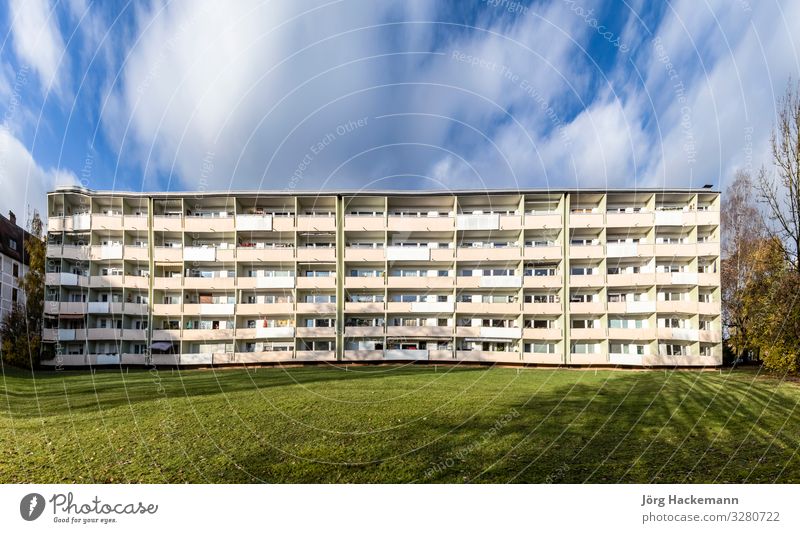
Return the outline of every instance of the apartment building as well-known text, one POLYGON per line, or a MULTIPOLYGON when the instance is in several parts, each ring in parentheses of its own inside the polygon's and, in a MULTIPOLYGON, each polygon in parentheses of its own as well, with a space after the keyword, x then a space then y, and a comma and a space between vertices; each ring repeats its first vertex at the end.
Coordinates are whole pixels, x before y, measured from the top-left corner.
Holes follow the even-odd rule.
POLYGON ((56 365, 152 364, 157 365, 197 365, 356 361, 418 361, 566 365, 705 366, 721 364, 719 245, 719 193, 707 188, 671 190, 382 191, 314 193, 253 192, 200 194, 99 192, 78 188, 61 188, 49 194, 45 341, 55 343, 56 365))
POLYGON ((33 238, 30 234, 17 224, 16 215, 10 211, 8 218, 0 215, 0 322, 16 303, 23 304, 25 300, 25 294, 18 281, 28 273, 28 258, 24 251, 24 243, 29 238, 33 238))

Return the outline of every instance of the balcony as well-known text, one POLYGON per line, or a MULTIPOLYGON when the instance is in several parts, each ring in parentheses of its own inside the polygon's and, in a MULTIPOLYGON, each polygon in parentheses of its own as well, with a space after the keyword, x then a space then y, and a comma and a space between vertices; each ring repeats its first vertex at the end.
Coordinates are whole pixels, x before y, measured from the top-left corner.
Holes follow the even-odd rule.
POLYGON ((149 260, 149 248, 145 246, 132 246, 128 245, 124 247, 124 258, 127 260, 134 260, 145 261, 149 260))
POLYGON ((87 328, 87 339, 91 341, 92 340, 108 340, 117 341, 121 339, 122 335, 122 330, 114 328, 87 328))
POLYGON ((387 326, 387 336, 394 337, 453 337, 453 328, 449 326, 387 326))
POLYGON ((596 327, 592 328, 570 328, 570 338, 573 340, 605 340, 607 337, 607 333, 606 328, 600 327, 596 327))
POLYGON ((479 288, 522 288, 522 276, 481 276, 479 279, 479 288))
POLYGON ((515 327, 480 327, 480 338, 487 338, 514 339, 520 339, 522 335, 522 329, 515 327))
POLYGON ((151 364, 156 365, 164 365, 175 366, 179 364, 180 358, 180 354, 162 354, 154 353, 150 356, 151 364))
POLYGON ((175 329, 176 330, 153 329, 152 334, 152 341, 177 341, 181 339, 181 330, 175 329))
POLYGON ((720 273, 699 273, 697 276, 697 284, 701 286, 708 287, 716 287, 720 285, 720 273))
POLYGON ((571 287, 602 287, 606 285, 605 279, 605 275, 571 275, 569 279, 569 283, 571 287))
POLYGON ((46 273, 46 285, 57 285, 81 287, 88 287, 89 283, 89 276, 81 276, 76 274, 66 273, 46 273))
POLYGON ((294 350, 288 350, 286 351, 272 351, 250 352, 236 352, 234 355, 234 363, 244 364, 251 363, 276 362, 292 361, 294 358, 294 350))
POLYGON ((652 328, 608 328, 608 339, 621 340, 650 341, 656 338, 656 330, 652 328))
POLYGON ((462 247, 457 249, 457 259, 460 261, 516 261, 521 258, 521 248, 517 247, 462 247))
POLYGON ((456 218, 456 229, 460 231, 469 230, 500 230, 500 214, 459 214, 456 218))
POLYGON ((570 213, 569 226, 572 228, 602 228, 605 224, 605 217, 603 213, 570 213))
POLYGON ((144 354, 124 353, 120 355, 121 359, 121 364, 126 365, 143 365, 147 364, 146 355, 144 354))
POLYGON ((155 246, 153 252, 155 262, 183 262, 183 249, 179 247, 171 247, 155 246))
MULTIPOLYGON (((385 307, 383 302, 345 302, 345 311, 349 313, 384 313, 385 307)), ((410 304, 405 304, 409 309, 402 309, 405 311, 410 311, 410 304)))
POLYGON ((446 232, 453 231, 455 226, 453 217, 445 216, 388 216, 388 227, 389 231, 415 232, 446 232))
POLYGON ((183 231, 183 217, 179 216, 153 216, 153 231, 166 231, 179 232, 183 231))
POLYGON ((56 233, 61 232, 65 229, 64 218, 65 217, 55 216, 48 217, 47 230, 48 233, 56 233))
POLYGON ((358 337, 381 337, 385 335, 384 326, 346 326, 344 336, 353 338, 358 337))
POLYGON ((296 353, 295 360, 300 361, 336 361, 336 355, 335 351, 324 351, 298 350, 296 353))
POLYGON ((678 210, 657 210, 655 213, 654 225, 659 226, 678 226, 695 225, 696 221, 695 213, 690 211, 678 210))
POLYGON ((123 215, 107 215, 98 213, 91 216, 91 230, 123 230, 123 215))
POLYGON ((311 247, 307 248, 298 248, 296 252, 297 261, 308 262, 336 262, 336 248, 332 247, 325 248, 319 247, 311 247))
POLYGON ((387 279, 387 287, 390 289, 410 288, 429 289, 447 289, 453 287, 455 278, 442 276, 389 276, 387 279))
POLYGON ((310 303, 302 302, 297 304, 297 312, 300 313, 312 314, 316 313, 325 314, 331 314, 336 312, 336 303, 310 303))
POLYGON ((180 365, 212 365, 213 363, 214 353, 181 353, 179 360, 180 365))
POLYGON ((656 281, 655 273, 649 273, 621 274, 609 274, 607 277, 607 285, 617 287, 623 286, 632 287, 645 287, 654 285, 656 281))
POLYGON ((542 213, 540 214, 526 214, 524 217, 524 229, 547 229, 562 228, 562 217, 560 213, 542 213))
POLYGON ((563 282, 563 277, 560 275, 555 275, 551 276, 525 276, 523 279, 523 286, 526 288, 558 288, 562 286, 563 282))
POLYGON ((128 215, 124 215, 124 230, 143 231, 148 231, 148 216, 128 215))
POLYGON ((531 364, 552 365, 559 365, 564 363, 562 353, 522 353, 523 362, 531 364))
POLYGON ((656 283, 659 285, 698 285, 698 274, 690 272, 668 273, 660 272, 656 274, 656 283))
POLYGON ((95 314, 113 314, 118 315, 123 313, 123 304, 120 302, 96 302, 87 302, 87 312, 95 314))
POLYGON ((697 329, 681 328, 667 328, 659 327, 657 331, 659 340, 677 340, 695 342, 699 340, 699 333, 697 329))
POLYGON ((237 215, 235 219, 236 231, 273 231, 273 217, 270 215, 237 215))
POLYGON ((383 248, 370 248, 348 247, 345 250, 345 261, 352 262, 365 262, 365 261, 381 263, 387 258, 383 248))
POLYGON ((182 304, 165 304, 153 304, 153 315, 176 316, 182 314, 182 304))
MULTIPOLYGON (((419 301, 419 302, 410 302, 410 311, 413 313, 453 313, 455 307, 454 302, 449 301, 445 302, 419 301)), ((391 305, 397 302, 390 302, 390 311, 392 310, 391 305)))
POLYGON ((89 280, 89 284, 91 288, 121 288, 125 287, 123 275, 92 275, 89 280))
POLYGON ((707 241, 705 242, 698 242, 696 245, 697 255, 703 257, 710 257, 708 256, 717 257, 720 255, 720 243, 717 241, 707 241))
MULTIPOLYGON (((60 256, 64 258, 76 260, 88 260, 90 257, 90 250, 89 246, 81 245, 71 245, 65 244, 62 248, 60 256)), ((58 257, 59 253, 53 256, 58 257)), ((49 251, 50 247, 48 247, 48 255, 49 251)))
POLYGON ((429 247, 418 246, 420 247, 410 246, 387 246, 385 253, 386 261, 429 261, 431 256, 429 247))
POLYGON ((603 245, 583 245, 579 246, 569 246, 569 253, 570 259, 589 259, 593 258, 598 259, 603 259, 605 252, 603 245))
POLYGON ((58 334, 59 330, 56 328, 42 328, 42 340, 46 342, 52 342, 58 340, 58 334))
MULTIPOLYGON (((140 303, 126 302, 124 305, 124 310, 125 314, 131 315, 142 316, 146 316, 149 311, 147 304, 140 303)), ((112 311, 113 309, 116 304, 112 304, 112 311)))
POLYGON ((523 303, 523 312, 526 314, 549 315, 561 315, 563 310, 561 303, 531 303, 523 303))
POLYGON ((386 228, 385 216, 369 216, 345 215, 344 223, 345 227, 345 231, 384 231, 386 228))
POLYGON ((145 342, 147 339, 147 330, 143 329, 122 329, 122 340, 131 341, 145 342))
POLYGON ((124 287, 131 289, 145 289, 145 290, 149 288, 149 277, 144 276, 128 275, 126 274, 124 277, 124 287))
POLYGON ((500 215, 499 224, 499 230, 519 230, 523 228, 523 217, 520 215, 500 215))
POLYGON ((331 327, 297 327, 297 338, 330 338, 336 336, 336 332, 335 328, 331 327))
POLYGON ((606 311, 604 302, 570 302, 569 309, 571 313, 594 314, 605 314, 606 311))
POLYGON ((184 329, 182 335, 183 341, 195 341, 218 340, 231 340, 234 336, 235 331, 232 327, 231 329, 184 329))
POLYGON ((414 349, 387 349, 384 353, 384 358, 388 360, 405 360, 409 361, 420 360, 428 360, 428 350, 414 349))
POLYGON ((627 243, 610 243, 606 245, 606 256, 610 258, 625 257, 652 257, 654 254, 654 246, 651 244, 627 243))
POLYGON ((697 246, 693 243, 673 243, 667 244, 661 243, 663 244, 655 244, 655 256, 660 257, 694 257, 697 252, 697 246))
POLYGON ((656 311, 660 313, 673 313, 696 314, 698 309, 697 302, 695 301, 682 300, 678 301, 657 301, 656 306, 656 311))
POLYGON ((720 343, 722 340, 721 336, 721 332, 717 330, 700 330, 698 333, 698 339, 700 342, 713 343, 720 343))
POLYGON ((720 211, 705 210, 707 211, 696 211, 695 215, 696 219, 696 223, 698 226, 703 225, 709 225, 718 226, 720 223, 720 211))
POLYGON ((274 303, 270 304, 262 303, 238 303, 236 311, 239 316, 254 315, 288 315, 293 313, 293 304, 288 302, 284 303, 274 303))
POLYGON ((470 315, 496 314, 517 315, 520 313, 521 308, 519 303, 484 303, 462 302, 458 302, 456 310, 458 313, 462 313, 470 315))
POLYGON ((548 328, 524 328, 522 331, 522 338, 526 340, 548 340, 557 341, 562 339, 564 333, 562 329, 548 328))
POLYGON ((455 250, 451 248, 430 248, 430 261, 435 262, 452 262, 455 258, 455 250))
POLYGON ((234 314, 235 306, 234 304, 221 303, 184 303, 183 313, 187 315, 213 316, 229 316, 234 314))
POLYGON ((349 289, 378 288, 384 288, 384 276, 376 277, 345 277, 345 287, 349 289))
POLYGON ((184 277, 184 287, 188 289, 216 289, 218 290, 233 289, 235 286, 236 279, 233 277, 184 277))
POLYGON ((217 261, 217 249, 209 246, 210 247, 187 247, 183 248, 183 260, 186 261, 211 262, 217 261))
POLYGON ((87 306, 85 302, 62 302, 58 307, 58 313, 62 315, 85 315, 87 306))
POLYGON ((647 228, 654 225, 655 218, 653 212, 633 212, 629 213, 606 213, 606 226, 609 227, 634 228, 647 228))
POLYGON ((295 334, 295 328, 291 326, 267 327, 258 326, 254 328, 237 328, 236 333, 237 337, 246 339, 251 338, 267 339, 280 338, 293 338, 295 334))
POLYGON ((296 287, 299 289, 334 289, 336 286, 336 276, 314 277, 305 277, 301 276, 301 277, 296 278, 296 287))
POLYGON ((599 352, 595 353, 573 353, 569 354, 567 362, 568 364, 583 365, 604 365, 609 363, 608 354, 604 352, 599 352))
POLYGON ((153 280, 153 289, 178 289, 182 287, 183 283, 183 278, 180 276, 174 276, 170 277, 155 277, 153 280))
POLYGON ((711 315, 713 316, 721 314, 721 306, 720 302, 700 302, 697 304, 698 308, 698 313, 704 315, 711 315))
POLYGON ((558 245, 552 246, 526 246, 523 250, 523 258, 527 260, 543 260, 562 259, 562 247, 558 245))
POLYGON ((629 302, 624 302, 625 308, 625 312, 629 314, 647 314, 656 312, 657 304, 655 301, 631 301, 629 302))
POLYGON ((290 262, 294 261, 295 252, 293 247, 268 247, 264 248, 250 247, 238 247, 236 255, 239 262, 258 262, 263 261, 290 262))
POLYGON ((230 216, 186 216, 184 220, 184 228, 186 232, 233 232, 235 229, 234 217, 230 216))
POLYGON ((453 350, 442 349, 444 350, 428 350, 428 360, 439 361, 448 361, 453 362, 455 354, 453 350))
POLYGON ((460 361, 471 362, 490 362, 501 363, 505 362, 512 363, 516 363, 521 362, 520 353, 511 351, 507 352, 497 352, 487 351, 472 350, 468 351, 456 351, 456 359, 460 361))
POLYGON ((344 350, 343 355, 343 360, 352 361, 359 361, 382 360, 384 357, 384 350, 344 350))
POLYGON ((297 218, 297 231, 302 232, 333 232, 336 228, 335 224, 336 220, 334 216, 317 216, 299 215, 297 218))

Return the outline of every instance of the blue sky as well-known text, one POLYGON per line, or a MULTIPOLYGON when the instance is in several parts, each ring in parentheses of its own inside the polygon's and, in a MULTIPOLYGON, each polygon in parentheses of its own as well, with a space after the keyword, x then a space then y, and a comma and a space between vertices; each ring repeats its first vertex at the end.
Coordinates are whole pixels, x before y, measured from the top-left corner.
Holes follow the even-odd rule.
POLYGON ((533 3, 499 0, 449 2, 380 0, 100 2, 88 0, 10 0, 0 10, 0 180, 2 213, 43 207, 45 193, 57 184, 79 183, 95 189, 140 190, 318 189, 365 188, 607 187, 724 186, 738 168, 757 168, 769 162, 768 141, 775 114, 775 100, 800 73, 800 1, 730 1, 620 2, 571 0, 533 3))

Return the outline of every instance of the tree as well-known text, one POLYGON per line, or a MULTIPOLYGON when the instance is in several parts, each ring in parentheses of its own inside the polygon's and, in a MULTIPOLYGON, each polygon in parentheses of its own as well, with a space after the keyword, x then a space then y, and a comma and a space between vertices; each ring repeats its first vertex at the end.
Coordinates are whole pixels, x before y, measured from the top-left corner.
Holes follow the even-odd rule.
POLYGON ((800 368, 800 277, 790 262, 786 261, 784 244, 776 237, 760 240, 753 253, 753 270, 743 297, 743 312, 750 317, 751 323, 749 342, 759 350, 764 366, 770 370, 787 373, 796 373, 800 368))
POLYGON ((28 260, 28 270, 19 282, 20 287, 25 295, 25 305, 15 305, 2 322, 2 362, 18 367, 33 368, 40 363, 42 344, 41 340, 43 320, 45 277, 46 247, 42 238, 43 226, 39 213, 35 210, 29 226, 30 237, 25 240, 23 248, 28 260))
POLYGON ((753 185, 750 174, 744 171, 739 171, 722 196, 721 220, 722 228, 722 250, 721 270, 722 292, 722 318, 725 331, 728 336, 728 342, 738 359, 750 345, 749 333, 753 322, 753 316, 745 311, 744 302, 749 282, 755 267, 755 252, 764 238, 765 228, 761 215, 753 200, 753 185))
POLYGON ((779 101, 778 121, 771 137, 771 150, 777 173, 777 180, 762 167, 759 177, 759 190, 762 201, 767 205, 769 218, 773 223, 773 235, 780 238, 786 259, 792 264, 795 271, 800 273, 800 188, 800 83, 794 91, 790 81, 784 97, 779 101))

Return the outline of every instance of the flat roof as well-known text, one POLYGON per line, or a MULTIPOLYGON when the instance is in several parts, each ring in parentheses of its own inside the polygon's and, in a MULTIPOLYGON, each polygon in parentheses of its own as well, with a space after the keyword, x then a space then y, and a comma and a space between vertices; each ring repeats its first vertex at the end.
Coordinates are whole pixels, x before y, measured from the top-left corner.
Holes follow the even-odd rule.
POLYGON ((452 196, 522 194, 562 194, 566 193, 595 194, 617 193, 624 194, 643 193, 650 194, 659 193, 692 194, 703 193, 718 194, 719 190, 709 187, 681 188, 542 188, 429 190, 347 189, 325 191, 313 190, 293 190, 289 189, 273 190, 187 191, 165 191, 141 192, 118 190, 97 190, 76 186, 60 186, 47 194, 72 193, 92 195, 131 197, 162 197, 166 198, 190 196, 195 197, 236 196, 400 196, 452 196))

